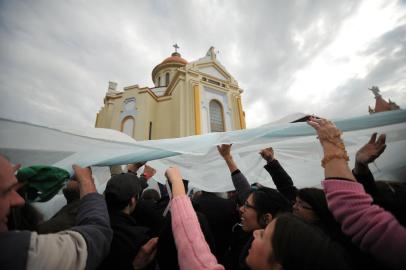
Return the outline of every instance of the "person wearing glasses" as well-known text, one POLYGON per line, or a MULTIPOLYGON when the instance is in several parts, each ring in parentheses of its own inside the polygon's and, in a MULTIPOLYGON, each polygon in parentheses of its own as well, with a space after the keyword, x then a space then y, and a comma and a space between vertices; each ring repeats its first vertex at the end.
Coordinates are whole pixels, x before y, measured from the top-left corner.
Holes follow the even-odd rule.
MULTIPOLYGON (((332 240, 348 251, 354 264, 357 268, 378 269, 383 269, 381 264, 370 256, 360 251, 342 231, 340 225, 335 219, 328 207, 326 198, 323 190, 316 188, 297 188, 289 175, 275 158, 274 151, 271 147, 261 150, 260 155, 268 162, 264 167, 270 174, 278 190, 266 188, 268 196, 264 196, 261 192, 261 188, 253 192, 248 196, 250 187, 248 181, 238 169, 231 155, 231 145, 222 145, 218 147, 219 152, 225 160, 229 168, 232 175, 233 182, 239 196, 243 195, 247 196, 246 203, 246 207, 240 207, 242 230, 251 232, 256 229, 263 228, 281 211, 274 211, 281 208, 280 202, 282 201, 280 197, 284 198, 292 208, 293 215, 318 228, 332 240)), ((250 243, 249 241, 241 251, 239 260, 241 265, 247 255, 247 251, 250 243)))
MULTIPOLYGON (((319 230, 289 213, 282 213, 273 217, 271 222, 263 228, 253 231, 253 240, 250 245, 246 259, 248 269, 258 270, 267 269, 282 269, 286 270, 297 269, 322 270, 320 269, 342 270, 351 269, 346 258, 341 249, 319 230)), ((223 265, 219 264, 206 242, 198 222, 190 200, 186 195, 179 169, 171 166, 166 172, 166 176, 172 184, 173 196, 171 206, 172 228, 176 245, 180 269, 185 270, 191 269, 200 270, 221 270, 225 269, 223 265)), ((259 211, 247 200, 242 207, 247 211, 259 211)))
MULTIPOLYGON (((271 147, 260 150, 260 154, 267 163, 264 167, 271 176, 274 183, 278 191, 291 201, 293 205, 293 214, 320 229, 333 240, 345 248, 350 256, 356 268, 364 269, 385 269, 385 267, 373 257, 360 250, 341 230, 341 226, 336 220, 328 207, 327 200, 324 191, 318 188, 304 188, 298 189, 294 184, 291 178, 275 157, 274 149, 271 147)), ((367 157, 371 155, 377 157, 381 153, 380 149, 384 148, 380 142, 376 147, 366 153, 363 149, 369 146, 370 142, 357 151, 367 157)))
MULTIPOLYGON (((385 267, 374 258, 359 249, 341 230, 341 226, 336 220, 328 207, 327 200, 324 191, 318 188, 304 188, 298 189, 294 184, 291 178, 275 157, 274 149, 271 147, 260 150, 260 155, 267 163, 264 167, 270 175, 279 192, 280 192, 292 202, 294 215, 319 228, 334 241, 339 244, 347 250, 356 268, 365 269, 385 269, 385 267)), ((373 154, 376 154, 376 151, 368 151, 373 154)))
MULTIPOLYGON (((251 233, 256 230, 265 228, 274 218, 278 214, 286 212, 291 212, 291 203, 281 193, 274 189, 265 187, 260 187, 254 190, 252 190, 247 180, 235 163, 231 154, 231 145, 227 144, 222 144, 224 145, 217 146, 219 153, 224 159, 231 173, 233 183, 236 190, 239 201, 244 202, 239 209, 242 230, 245 232, 251 233)), ((246 256, 247 258, 249 248, 254 238, 251 236, 246 244, 242 246, 241 250, 237 252, 233 252, 240 254, 238 259, 239 263, 237 264, 240 269, 246 268, 246 256)))

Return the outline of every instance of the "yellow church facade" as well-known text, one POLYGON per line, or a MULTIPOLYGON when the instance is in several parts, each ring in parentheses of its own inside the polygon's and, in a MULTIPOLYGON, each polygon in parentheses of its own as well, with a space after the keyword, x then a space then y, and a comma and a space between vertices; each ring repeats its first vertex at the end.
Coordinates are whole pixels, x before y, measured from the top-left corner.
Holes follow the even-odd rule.
POLYGON ((205 56, 195 61, 187 62, 176 50, 179 47, 175 46, 175 51, 171 56, 167 58, 155 67, 152 72, 152 79, 155 87, 140 87, 136 85, 125 87, 122 91, 118 91, 116 83, 110 82, 104 101, 104 105, 96 116, 96 127, 113 129, 121 131, 138 140, 173 138, 216 132, 245 129, 245 118, 241 100, 242 89, 240 89, 237 82, 219 62, 213 47, 210 48, 205 56))

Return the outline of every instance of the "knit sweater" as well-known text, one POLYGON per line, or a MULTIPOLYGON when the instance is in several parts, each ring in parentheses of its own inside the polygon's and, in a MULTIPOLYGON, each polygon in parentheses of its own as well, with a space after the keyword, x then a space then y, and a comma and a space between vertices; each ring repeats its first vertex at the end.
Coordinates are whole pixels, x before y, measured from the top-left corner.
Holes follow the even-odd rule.
POLYGON ((357 182, 341 180, 326 180, 322 182, 328 203, 329 208, 337 221, 339 222, 344 233, 352 238, 353 242, 360 246, 361 250, 368 252, 384 263, 392 268, 399 269, 406 269, 406 258, 405 254, 406 248, 406 228, 401 225, 394 216, 377 205, 373 205, 371 196, 365 192, 363 186, 357 182))
POLYGON ((225 268, 218 263, 215 257, 211 252, 209 247, 205 240, 204 236, 199 225, 197 217, 189 198, 185 195, 174 198, 171 203, 172 228, 174 237, 178 252, 178 256, 179 266, 181 270, 186 270, 193 269, 198 270, 203 269, 218 270, 222 270, 225 268))

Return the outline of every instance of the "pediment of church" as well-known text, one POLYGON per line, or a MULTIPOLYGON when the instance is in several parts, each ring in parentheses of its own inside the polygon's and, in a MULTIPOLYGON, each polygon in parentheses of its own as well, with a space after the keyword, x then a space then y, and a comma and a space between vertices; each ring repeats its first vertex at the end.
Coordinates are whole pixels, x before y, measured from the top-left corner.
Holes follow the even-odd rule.
POLYGON ((208 66, 198 67, 199 72, 212 76, 212 77, 220 79, 226 81, 228 80, 230 76, 223 70, 214 65, 210 65, 212 66, 208 66))

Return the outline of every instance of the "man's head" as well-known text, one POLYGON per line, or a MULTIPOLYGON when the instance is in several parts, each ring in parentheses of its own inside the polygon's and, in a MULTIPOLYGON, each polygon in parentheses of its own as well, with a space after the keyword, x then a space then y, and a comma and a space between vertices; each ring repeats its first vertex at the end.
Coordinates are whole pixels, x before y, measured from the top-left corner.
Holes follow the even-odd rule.
POLYGON ((136 202, 137 202, 141 194, 142 190, 142 186, 138 177, 133 174, 129 173, 114 175, 108 182, 104 193, 109 211, 121 211, 130 212, 134 211, 136 202))
POLYGON ((13 167, 7 159, 0 155, 0 232, 8 231, 7 222, 8 221, 7 217, 10 211, 10 207, 17 206, 24 204, 24 200, 17 192, 18 187, 19 189, 19 184, 14 174, 18 167, 13 167))
POLYGON ((160 195, 157 190, 153 189, 146 189, 142 194, 141 198, 144 200, 148 200, 151 201, 156 202, 160 200, 160 195))

